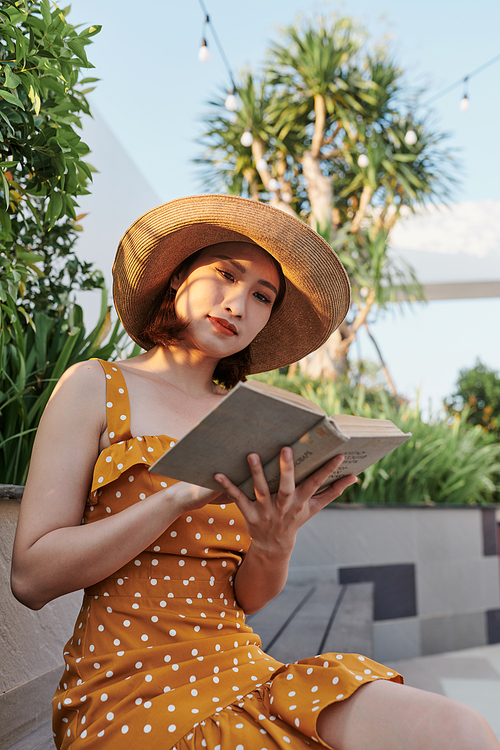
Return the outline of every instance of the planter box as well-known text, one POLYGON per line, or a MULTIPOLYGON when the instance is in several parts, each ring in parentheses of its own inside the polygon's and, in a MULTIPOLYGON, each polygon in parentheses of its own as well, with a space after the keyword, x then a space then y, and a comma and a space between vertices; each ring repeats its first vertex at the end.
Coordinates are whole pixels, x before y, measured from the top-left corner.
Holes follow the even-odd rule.
POLYGON ((497 510, 493 507, 387 506, 331 505, 310 520, 299 532, 291 560, 290 579, 296 582, 330 580, 339 583, 370 581, 374 582, 374 658, 382 662, 456 650, 500 642, 500 568, 498 550, 497 510))

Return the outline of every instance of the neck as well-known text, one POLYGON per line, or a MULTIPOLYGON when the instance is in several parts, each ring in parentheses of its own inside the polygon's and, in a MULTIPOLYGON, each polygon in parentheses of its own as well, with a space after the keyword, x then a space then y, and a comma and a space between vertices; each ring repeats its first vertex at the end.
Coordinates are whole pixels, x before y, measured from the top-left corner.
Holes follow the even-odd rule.
POLYGON ((214 392, 213 373, 218 362, 216 358, 208 357, 198 350, 194 350, 184 346, 174 346, 168 347, 156 346, 143 356, 148 363, 149 368, 159 377, 175 385, 190 396, 204 396, 214 392))

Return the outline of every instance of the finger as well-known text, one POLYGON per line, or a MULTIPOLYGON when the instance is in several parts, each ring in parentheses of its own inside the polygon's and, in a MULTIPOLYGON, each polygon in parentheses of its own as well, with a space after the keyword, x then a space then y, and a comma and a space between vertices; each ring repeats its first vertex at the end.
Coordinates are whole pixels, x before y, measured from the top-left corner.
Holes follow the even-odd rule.
POLYGON ((295 471, 293 453, 292 449, 289 447, 284 447, 280 453, 280 480, 278 494, 278 498, 283 499, 289 497, 295 490, 295 471))
POLYGON ((260 459, 259 455, 255 453, 247 455, 247 460, 251 471, 256 499, 261 501, 269 499, 271 494, 269 488, 260 459))
POLYGON ((321 486, 341 465, 344 459, 344 455, 341 454, 332 458, 300 484, 300 489, 309 497, 313 496, 321 486))
POLYGON ((235 485, 229 480, 227 476, 217 473, 219 474, 214 475, 215 480, 221 485, 225 493, 229 499, 234 502, 241 502, 243 498, 246 502, 251 502, 243 492, 235 485))
POLYGON ((320 510, 333 501, 342 495, 343 492, 350 486, 354 484, 358 481, 356 476, 352 475, 349 475, 338 480, 324 490, 312 497, 311 501, 318 504, 317 510, 320 510))

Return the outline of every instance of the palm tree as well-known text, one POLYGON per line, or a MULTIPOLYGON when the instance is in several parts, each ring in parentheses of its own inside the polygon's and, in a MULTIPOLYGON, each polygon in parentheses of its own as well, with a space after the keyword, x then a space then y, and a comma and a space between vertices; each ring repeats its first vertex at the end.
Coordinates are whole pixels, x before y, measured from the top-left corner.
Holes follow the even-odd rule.
POLYGON ((403 210, 411 211, 431 200, 447 200, 452 183, 451 156, 443 147, 444 134, 435 132, 423 119, 402 116, 401 111, 408 111, 400 70, 385 52, 367 53, 367 33, 349 18, 320 18, 286 27, 280 42, 271 45, 261 80, 247 73, 238 88, 242 107, 233 116, 224 109, 225 94, 212 102, 203 137, 206 152, 197 161, 204 166, 206 187, 247 195, 269 203, 298 216, 322 234, 340 254, 349 271, 353 285, 353 309, 338 333, 312 358, 300 363, 301 368, 332 375, 345 369, 348 349, 374 306, 384 307, 390 294, 409 299, 422 298, 422 291, 410 268, 394 269, 387 254, 391 229, 403 210), (241 146, 240 137, 246 129, 254 135, 251 146, 241 146), (415 143, 406 143, 405 136, 411 126, 418 137, 415 143))

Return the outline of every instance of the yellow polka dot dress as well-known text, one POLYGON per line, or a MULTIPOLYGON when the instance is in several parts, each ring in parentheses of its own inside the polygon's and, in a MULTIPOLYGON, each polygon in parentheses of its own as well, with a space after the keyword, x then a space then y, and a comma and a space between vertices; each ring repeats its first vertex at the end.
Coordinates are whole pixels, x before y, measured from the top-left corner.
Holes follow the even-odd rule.
MULTIPOLYGON (((316 734, 316 718, 325 706, 348 697, 362 684, 381 678, 403 682, 400 676, 367 658, 353 654, 328 653, 285 666, 262 652, 260 639, 245 622, 245 616, 234 597, 233 579, 250 543, 242 515, 234 504, 220 506, 212 505, 179 517, 152 545, 111 576, 85 590, 83 603, 73 634, 64 651, 65 669, 53 701, 53 727, 57 748, 77 750, 201 750, 254 750, 303 749, 315 743, 324 744, 316 734)), ((97 459, 83 523, 90 523, 119 512, 174 482, 147 470, 174 442, 165 435, 131 437, 128 392, 118 365, 101 361, 106 376, 108 429, 111 445, 97 459)))

